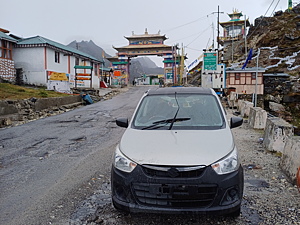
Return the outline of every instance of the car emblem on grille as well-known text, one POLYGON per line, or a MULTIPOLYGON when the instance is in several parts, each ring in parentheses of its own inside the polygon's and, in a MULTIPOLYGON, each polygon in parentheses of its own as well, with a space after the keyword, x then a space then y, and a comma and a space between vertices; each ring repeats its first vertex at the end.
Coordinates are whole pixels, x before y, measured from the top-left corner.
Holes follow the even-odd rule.
POLYGON ((169 176, 173 178, 177 177, 178 175, 179 177, 179 171, 175 168, 173 167, 169 169, 168 172, 169 176))

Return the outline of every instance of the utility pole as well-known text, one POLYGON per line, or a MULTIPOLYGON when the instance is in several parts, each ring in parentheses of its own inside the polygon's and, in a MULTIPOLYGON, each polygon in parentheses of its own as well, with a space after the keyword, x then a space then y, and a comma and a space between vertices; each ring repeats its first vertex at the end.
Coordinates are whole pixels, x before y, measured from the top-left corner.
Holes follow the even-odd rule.
POLYGON ((256 79, 255 84, 255 94, 254 103, 254 107, 257 107, 257 94, 258 78, 258 66, 259 62, 260 48, 258 48, 257 52, 256 67, 256 77, 255 81, 256 79))
POLYGON ((244 26, 245 26, 244 30, 244 34, 245 46, 245 56, 247 59, 247 36, 246 31, 247 33, 247 28, 246 15, 244 15, 245 21, 244 26))
POLYGON ((219 16, 220 14, 224 14, 224 12, 220 12, 219 9, 219 4, 218 6, 218 11, 217 12, 213 12, 213 14, 217 13, 218 14, 217 17, 217 40, 218 46, 217 44, 218 48, 219 50, 219 32, 220 34, 219 29, 219 16))
POLYGON ((232 51, 232 64, 234 60, 234 55, 233 57, 234 53, 234 48, 233 47, 234 43, 234 39, 233 41, 234 37, 234 21, 232 24, 232 31, 231 35, 232 43, 232 49, 231 47, 232 51))
POLYGON ((180 70, 180 84, 183 84, 183 80, 184 66, 184 48, 182 43, 182 51, 181 55, 180 70))
POLYGON ((215 40, 213 39, 215 38, 214 35, 214 23, 212 23, 213 36, 212 45, 213 50, 215 48, 214 45, 215 40))

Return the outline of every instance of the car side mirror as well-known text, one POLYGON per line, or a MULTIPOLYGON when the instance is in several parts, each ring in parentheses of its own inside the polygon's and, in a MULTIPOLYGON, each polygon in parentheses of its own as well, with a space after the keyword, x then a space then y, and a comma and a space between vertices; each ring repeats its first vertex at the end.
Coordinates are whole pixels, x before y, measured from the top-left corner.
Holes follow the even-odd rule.
POLYGON ((120 118, 116 120, 116 123, 118 126, 127 128, 128 126, 128 118, 120 118))
POLYGON ((243 118, 237 117, 232 117, 230 120, 230 127, 231 129, 242 125, 243 123, 243 118))

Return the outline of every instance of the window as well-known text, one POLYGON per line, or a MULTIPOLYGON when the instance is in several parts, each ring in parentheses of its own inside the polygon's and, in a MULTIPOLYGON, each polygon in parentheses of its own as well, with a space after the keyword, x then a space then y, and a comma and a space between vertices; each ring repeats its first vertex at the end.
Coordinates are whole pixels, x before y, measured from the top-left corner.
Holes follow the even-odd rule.
POLYGON ((254 80, 256 79, 256 74, 257 73, 253 72, 251 74, 251 79, 254 80))
POLYGON ((182 121, 178 121, 173 125, 178 129, 215 129, 220 129, 224 124, 224 119, 223 117, 217 101, 213 95, 191 94, 186 94, 168 95, 163 94, 159 95, 150 95, 145 97, 140 105, 133 122, 133 126, 138 129, 143 129, 144 127, 151 126, 156 123, 160 126, 156 127, 162 129, 169 129, 168 123, 165 123, 164 120, 173 119, 176 112, 177 118, 182 118, 182 121))
POLYGON ((12 43, 9 42, 5 40, 0 40, 0 58, 11 59, 12 59, 12 43))
POLYGON ((60 53, 56 51, 55 52, 55 61, 56 63, 60 63, 60 53))
POLYGON ((75 65, 79 65, 79 58, 77 56, 75 59, 75 65))
POLYGON ((240 73, 235 73, 235 80, 240 80, 240 73))

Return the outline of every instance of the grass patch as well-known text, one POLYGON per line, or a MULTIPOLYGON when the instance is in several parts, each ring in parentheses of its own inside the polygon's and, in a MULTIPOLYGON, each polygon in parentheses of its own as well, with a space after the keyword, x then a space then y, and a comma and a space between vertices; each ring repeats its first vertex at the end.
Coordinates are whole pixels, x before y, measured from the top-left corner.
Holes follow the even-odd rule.
POLYGON ((70 96, 67 94, 65 94, 52 91, 44 90, 47 88, 37 87, 33 88, 29 87, 25 87, 14 85, 7 83, 0 83, 0 100, 10 100, 27 99, 32 97, 39 98, 55 97, 70 96))

